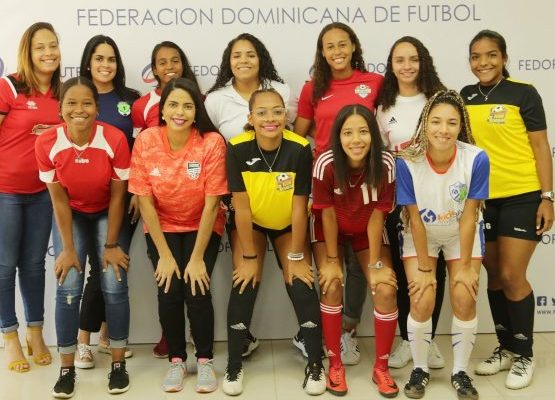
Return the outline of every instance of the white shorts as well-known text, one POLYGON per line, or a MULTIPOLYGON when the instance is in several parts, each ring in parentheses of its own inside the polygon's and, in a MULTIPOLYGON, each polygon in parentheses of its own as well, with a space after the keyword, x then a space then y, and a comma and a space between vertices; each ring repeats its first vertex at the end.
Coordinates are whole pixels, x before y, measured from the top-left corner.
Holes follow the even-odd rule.
MULTIPOLYGON (((460 236, 457 229, 454 233, 452 229, 441 227, 427 227, 426 229, 428 252, 429 257, 437 258, 441 249, 443 252, 446 261, 460 259, 460 236)), ((412 234, 409 230, 402 229, 400 236, 400 243, 399 243, 401 258, 409 258, 418 256, 417 255, 412 234)), ((483 258, 485 250, 485 242, 483 226, 483 219, 475 225, 476 227, 471 257, 474 259, 479 259, 483 258)))

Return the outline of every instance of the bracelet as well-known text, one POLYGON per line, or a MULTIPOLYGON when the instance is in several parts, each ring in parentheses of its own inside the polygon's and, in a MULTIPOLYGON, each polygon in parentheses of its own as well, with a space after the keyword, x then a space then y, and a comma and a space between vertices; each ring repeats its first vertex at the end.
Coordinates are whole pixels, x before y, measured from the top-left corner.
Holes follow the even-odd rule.
POLYGON ((243 255, 242 258, 248 260, 252 260, 257 259, 257 255, 256 254, 251 256, 243 255))
POLYGON ((374 264, 368 264, 368 268, 370 269, 374 269, 378 270, 383 268, 384 266, 384 265, 382 261, 378 261, 374 264))
POLYGON ((105 249, 112 249, 116 248, 120 246, 118 242, 113 242, 115 243, 105 243, 104 246, 105 249))
POLYGON ((431 269, 423 269, 420 267, 418 267, 418 271, 423 272, 431 272, 434 270, 430 268, 431 269))
POLYGON ((300 261, 304 259, 304 254, 303 252, 295 253, 289 252, 287 255, 288 260, 291 261, 300 261))

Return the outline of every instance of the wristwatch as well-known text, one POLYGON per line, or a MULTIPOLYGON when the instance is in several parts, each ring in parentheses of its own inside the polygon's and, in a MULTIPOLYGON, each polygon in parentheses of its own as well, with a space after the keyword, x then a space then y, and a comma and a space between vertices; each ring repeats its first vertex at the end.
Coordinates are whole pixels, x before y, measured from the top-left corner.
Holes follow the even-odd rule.
POLYGON ((382 261, 378 261, 374 264, 368 264, 368 268, 372 269, 376 269, 378 270, 383 268, 384 266, 383 262, 382 261))
POLYGON ((550 200, 548 201, 554 202, 555 200, 555 193, 552 191, 549 191, 541 193, 541 199, 550 200))

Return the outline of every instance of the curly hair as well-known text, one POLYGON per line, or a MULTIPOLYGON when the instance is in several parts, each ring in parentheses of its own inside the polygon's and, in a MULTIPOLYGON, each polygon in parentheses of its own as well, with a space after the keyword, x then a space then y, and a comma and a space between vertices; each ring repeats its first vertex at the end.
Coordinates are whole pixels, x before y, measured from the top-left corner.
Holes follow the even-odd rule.
POLYGON ((226 86, 229 81, 234 78, 231 68, 230 58, 233 47, 238 41, 244 40, 251 43, 255 50, 259 60, 259 69, 258 78, 262 87, 265 88, 268 86, 270 81, 276 81, 281 83, 285 83, 279 75, 275 67, 269 52, 263 43, 258 38, 251 34, 247 33, 242 33, 229 42, 223 53, 218 75, 214 84, 208 91, 207 94, 215 91, 226 86))
POLYGON ((364 180, 368 185, 380 190, 383 186, 385 170, 382 157, 382 151, 384 147, 378 124, 375 117, 374 113, 364 106, 360 105, 347 105, 342 108, 337 115, 332 128, 332 147, 335 170, 335 179, 339 184, 341 189, 345 189, 347 185, 349 177, 349 170, 348 157, 341 143, 341 130, 347 119, 353 115, 360 115, 367 123, 371 136, 370 149, 365 158, 364 163, 364 180))
POLYGON ((417 161, 422 159, 425 155, 428 148, 428 142, 426 133, 427 129, 428 119, 431 111, 437 104, 451 104, 458 112, 461 119, 461 130, 458 137, 458 141, 475 144, 471 129, 468 113, 463 99, 455 90, 441 90, 429 98, 422 111, 415 134, 413 136, 409 145, 398 153, 399 157, 412 161, 417 161))
POLYGON ((438 76, 433 60, 428 50, 421 41, 411 36, 404 36, 397 40, 391 48, 387 59, 387 63, 383 86, 380 92, 377 102, 381 106, 384 111, 395 105, 396 99, 399 93, 399 87, 397 78, 393 72, 392 63, 393 52, 398 45, 402 43, 408 43, 414 46, 417 52, 419 64, 419 70, 416 82, 417 86, 419 92, 424 94, 428 98, 438 91, 446 89, 438 76))
POLYGON ((318 37, 317 45, 313 67, 313 86, 312 101, 315 105, 324 94, 328 88, 332 79, 332 74, 331 69, 323 55, 323 36, 329 31, 333 29, 338 29, 343 31, 348 34, 351 42, 355 48, 351 60, 351 67, 362 72, 367 72, 365 61, 364 61, 362 48, 359 39, 353 30, 346 24, 338 22, 334 22, 327 25, 322 29, 318 37))
POLYGON ((117 45, 111 37, 103 35, 95 35, 86 44, 82 56, 80 66, 80 75, 93 81, 91 69, 90 68, 93 55, 99 45, 104 44, 108 45, 113 49, 116 61, 116 72, 112 82, 116 94, 123 100, 131 102, 135 101, 140 96, 139 92, 133 89, 126 87, 126 78, 124 65, 117 45))
MULTIPOLYGON (((486 29, 480 31, 474 36, 469 45, 469 56, 472 52, 472 46, 480 40, 484 39, 488 39, 496 43, 497 46, 502 55, 503 59, 507 59, 508 58, 506 41, 502 35, 495 31, 486 29)), ((503 77, 507 78, 511 76, 510 75, 508 69, 503 65, 502 73, 503 77)))
MULTIPOLYGON (((182 65, 183 71, 181 77, 188 79, 194 83, 198 91, 201 92, 200 87, 190 65, 189 61, 184 52, 176 43, 169 41, 164 41, 155 45, 152 51, 151 56, 151 70, 154 71, 156 64, 156 58, 159 51, 163 48, 169 48, 173 49, 177 51, 180 57, 182 65)), ((157 88, 161 88, 161 82, 160 78, 156 74, 154 76, 157 82, 157 88)))

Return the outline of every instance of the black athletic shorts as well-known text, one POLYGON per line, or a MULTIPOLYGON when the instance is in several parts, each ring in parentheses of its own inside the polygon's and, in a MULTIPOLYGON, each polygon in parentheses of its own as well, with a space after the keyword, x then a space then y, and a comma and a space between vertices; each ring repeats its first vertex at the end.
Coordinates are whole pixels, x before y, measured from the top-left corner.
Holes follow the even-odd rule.
POLYGON ((537 241, 541 241, 541 235, 536 235, 536 215, 538 207, 541 201, 540 195, 540 191, 535 191, 504 198, 485 200, 485 207, 484 215, 485 236, 486 242, 491 241, 496 241, 498 236, 504 236, 527 240, 537 241))

